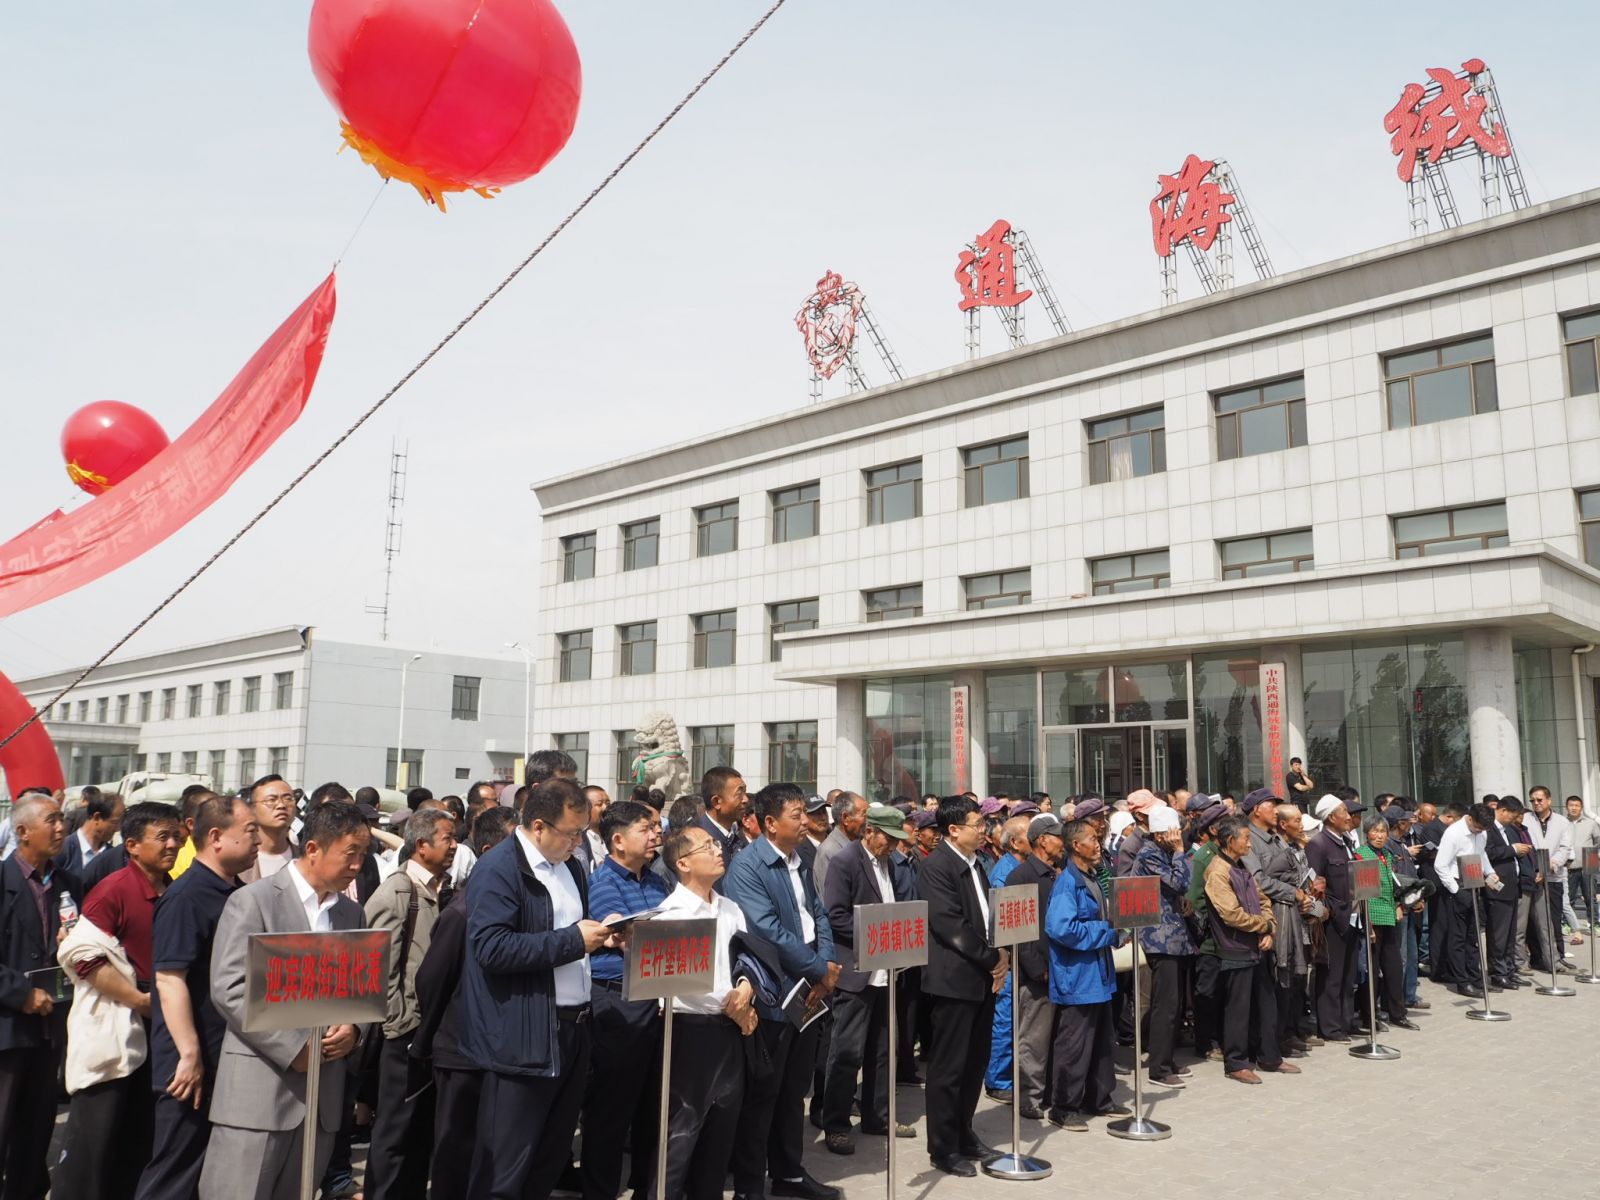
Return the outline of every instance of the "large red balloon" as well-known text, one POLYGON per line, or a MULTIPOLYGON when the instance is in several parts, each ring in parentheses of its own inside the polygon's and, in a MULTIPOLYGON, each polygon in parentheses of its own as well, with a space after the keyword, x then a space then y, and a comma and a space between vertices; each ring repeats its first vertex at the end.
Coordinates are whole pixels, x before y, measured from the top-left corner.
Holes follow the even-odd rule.
POLYGON ((474 190, 483 195, 536 174, 565 146, 575 124, 582 89, 578 52, 565 22, 550 0, 316 0, 310 17, 309 52, 316 79, 342 117, 344 137, 381 175, 411 183, 426 199, 444 208, 444 193, 474 190))
MULTIPOLYGON (((0 750, 0 770, 4 770, 6 786, 13 799, 26 787, 43 787, 55 792, 64 786, 64 778, 58 753, 41 720, 35 722, 0 750)), ((4 674, 0 672, 0 740, 33 716, 34 708, 4 674)))
POLYGON ((169 444, 169 438, 155 419, 137 407, 116 401, 99 401, 83 407, 69 417, 61 434, 61 449, 69 476, 81 489, 93 495, 99 495, 132 475, 169 444))

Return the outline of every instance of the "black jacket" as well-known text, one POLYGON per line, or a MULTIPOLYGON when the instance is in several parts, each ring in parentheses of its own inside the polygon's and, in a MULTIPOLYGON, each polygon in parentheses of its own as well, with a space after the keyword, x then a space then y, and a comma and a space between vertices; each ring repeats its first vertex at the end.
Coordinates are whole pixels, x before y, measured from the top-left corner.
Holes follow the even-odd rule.
POLYGON ((891 877, 893 881, 898 902, 902 902, 920 899, 918 884, 919 859, 915 851, 905 854, 898 851, 892 851, 890 859, 891 877))
MULTIPOLYGON (((1492 828, 1486 833, 1485 847, 1490 869, 1504 881, 1508 882, 1517 878, 1519 871, 1519 858, 1514 849, 1518 841, 1515 829, 1507 827, 1496 820, 1492 828)), ((1518 887, 1508 886, 1498 890, 1485 888, 1485 900, 1493 902, 1516 904, 1519 893, 1518 887)))
POLYGON ((1420 826, 1414 831, 1412 836, 1421 849, 1415 861, 1422 878, 1439 886, 1439 881, 1434 864, 1438 846, 1447 828, 1444 822, 1436 819, 1420 826))
POLYGON ((842 991, 857 993, 867 987, 868 975, 855 969, 853 948, 854 916, 856 906, 894 902, 892 870, 886 871, 890 876, 891 896, 882 896, 875 875, 866 860, 866 853, 858 843, 852 843, 831 859, 826 875, 823 897, 833 935, 835 946, 851 952, 838 954, 841 970, 837 986, 842 991))
POLYGON ((1325 902, 1329 910, 1329 928, 1339 936, 1347 936, 1351 911, 1349 869, 1350 854, 1341 836, 1324 829, 1311 838, 1306 848, 1307 862, 1313 872, 1326 881, 1325 902))
POLYGON ((1049 969, 1049 942, 1044 930, 1043 918, 1058 871, 1034 855, 1018 866, 1007 880, 1007 886, 1018 886, 1035 883, 1039 893, 1040 935, 1036 942, 1019 944, 1014 950, 1016 957, 1016 968, 1025 979, 1034 982, 1047 982, 1049 969))
MULTIPOLYGON (((20 1010, 34 987, 51 990, 50 974, 28 975, 56 968, 56 937, 60 922, 60 896, 66 891, 81 908, 82 896, 75 876, 63 869, 53 868, 46 888, 44 929, 40 928, 37 908, 19 857, 15 854, 0 862, 0 1051, 64 1043, 67 1003, 57 1003, 50 1017, 25 1014, 20 1010)), ((53 1098, 31 1097, 23 1102, 54 1104, 53 1098)))
POLYGON ((412 1038, 412 1056, 431 1060, 438 1067, 453 1070, 478 1070, 477 1065, 460 1051, 460 988, 465 950, 467 922, 464 898, 463 902, 451 904, 443 910, 433 928, 428 948, 417 969, 415 986, 421 1021, 412 1038))
POLYGON ((990 890, 983 870, 973 871, 955 849, 943 843, 922 861, 918 876, 919 897, 928 903, 930 940, 928 965, 923 969, 921 988, 924 994, 971 1001, 983 1001, 992 991, 992 973, 1001 953, 988 942, 988 931, 973 887, 981 887, 986 896, 990 890))

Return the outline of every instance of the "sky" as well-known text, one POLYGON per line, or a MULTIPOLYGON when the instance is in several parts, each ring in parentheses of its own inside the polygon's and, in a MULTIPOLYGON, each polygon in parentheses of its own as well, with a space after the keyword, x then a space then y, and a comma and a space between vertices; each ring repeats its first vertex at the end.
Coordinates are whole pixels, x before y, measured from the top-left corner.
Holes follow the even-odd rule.
MULTIPOLYGON (((809 373, 792 316, 826 269, 860 283, 909 376, 948 366, 965 354, 953 269, 960 248, 1000 216, 1027 231, 1075 329, 1149 310, 1160 302, 1147 208, 1157 179, 1192 153, 1229 159, 1279 272, 1404 239, 1408 212, 1381 121, 1405 84, 1478 55, 1491 66, 1534 203, 1600 185, 1592 75, 1600 7, 1590 2, 1506 4, 1063 4, 1056 0, 791 0, 715 82, 497 302, 275 512, 124 650, 142 653, 285 624, 315 625, 323 637, 377 641, 390 445, 408 446, 408 484, 389 630, 395 644, 489 654, 538 636, 539 513, 530 483, 806 404, 809 373)), ((217 505, 159 548, 94 585, 0 622, 0 669, 15 679, 89 662, 120 637, 384 391, 511 269, 761 13, 767 0, 560 2, 584 61, 584 99, 572 142, 544 172, 488 201, 461 197, 443 215, 338 149, 338 123, 305 58, 309 0, 80 2, 8 11, 0 47, 0 216, 1 446, 6 458, 0 539, 85 498, 67 480, 58 449, 61 424, 81 404, 114 398, 148 409, 174 435, 199 414, 341 254, 339 310, 318 384, 302 419, 217 505)), ((1477 213, 1475 188, 1457 176, 1464 216, 1477 213)), ((987 323, 985 348, 1003 345, 997 323, 987 323)), ((1185 261, 1180 294, 1200 292, 1185 261)))

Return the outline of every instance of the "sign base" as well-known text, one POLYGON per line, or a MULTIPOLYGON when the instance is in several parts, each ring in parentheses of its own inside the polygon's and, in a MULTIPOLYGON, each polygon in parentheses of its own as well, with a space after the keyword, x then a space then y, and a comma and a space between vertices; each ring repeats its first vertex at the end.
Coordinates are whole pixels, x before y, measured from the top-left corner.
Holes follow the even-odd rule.
POLYGON ((1563 997, 1571 997, 1577 994, 1576 989, 1560 985, 1545 985, 1534 988, 1535 994, 1546 996, 1563 997))
POLYGON ((1501 1022, 1510 1020, 1512 1016, 1509 1012, 1474 1008, 1469 1010, 1464 1014, 1469 1019, 1487 1022, 1501 1022))
POLYGON ((1125 1140, 1148 1141, 1164 1140, 1171 1136, 1171 1126, 1138 1116, 1133 1116, 1109 1122, 1106 1130, 1111 1136, 1125 1140))
POLYGON ((1053 1173, 1052 1164, 1043 1160, 1013 1153, 1001 1155, 983 1162, 981 1168, 984 1174, 1000 1179, 1021 1181, 1045 1179, 1053 1173))
POLYGON ((1574 982, 1581 984, 1600 984, 1600 975, 1585 973, 1572 977, 1574 982))
POLYGON ((1401 1055, 1399 1050, 1380 1044, 1365 1044, 1357 1046, 1352 1046, 1348 1052, 1350 1056, 1371 1061, 1390 1061, 1399 1059, 1401 1055))

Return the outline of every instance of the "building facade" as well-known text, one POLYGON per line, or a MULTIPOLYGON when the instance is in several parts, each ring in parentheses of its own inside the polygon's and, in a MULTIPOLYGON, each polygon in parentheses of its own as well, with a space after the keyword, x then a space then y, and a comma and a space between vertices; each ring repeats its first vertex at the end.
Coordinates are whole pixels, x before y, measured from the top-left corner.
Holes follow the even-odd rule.
POLYGON ((952 790, 1121 794, 1141 785, 1235 791, 1282 782, 1289 757, 1303 757, 1317 781, 1441 800, 1548 787, 1585 793, 1592 762, 1600 631, 1600 190, 1207 296, 539 484, 543 547, 534 745, 569 748, 594 780, 623 782, 632 727, 652 709, 676 716, 695 770, 728 760, 754 785, 778 778, 886 797, 952 790))
MULTIPOLYGON (((44 722, 60 753, 69 786, 115 781, 133 770, 208 775, 218 788, 236 789, 272 772, 307 790, 332 779, 349 786, 396 786, 404 666, 404 756, 410 785, 425 784, 441 795, 460 790, 476 779, 511 778, 524 740, 526 677, 522 661, 321 640, 310 627, 291 627, 107 663, 54 708, 44 722)), ((18 687, 37 707, 78 674, 77 670, 19 681, 18 687)))

